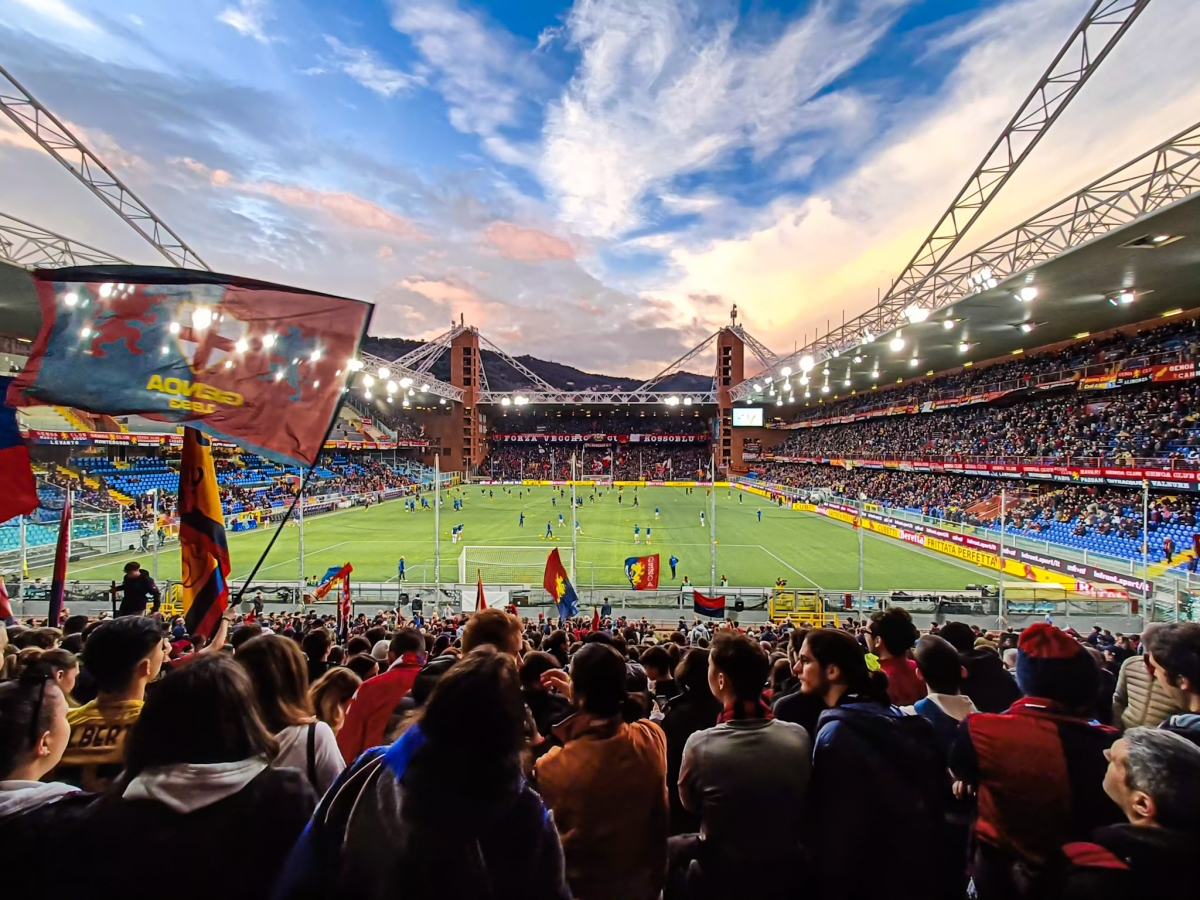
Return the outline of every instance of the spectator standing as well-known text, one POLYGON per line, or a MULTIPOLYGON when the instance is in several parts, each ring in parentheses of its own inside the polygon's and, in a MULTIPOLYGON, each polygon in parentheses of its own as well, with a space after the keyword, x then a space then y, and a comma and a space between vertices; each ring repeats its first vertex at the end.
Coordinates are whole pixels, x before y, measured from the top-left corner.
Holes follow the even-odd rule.
POLYGON ((346 713, 344 727, 337 733, 337 742, 344 761, 349 765, 364 751, 382 744, 393 713, 410 690, 424 662, 425 642, 420 632, 411 628, 401 628, 392 639, 387 650, 388 670, 363 682, 352 700, 346 713))
POLYGON ((666 786, 666 738, 659 726, 645 719, 627 723, 622 716, 629 707, 625 660, 617 650, 601 642, 587 643, 572 659, 570 676, 556 668, 542 677, 571 700, 575 713, 553 730, 562 744, 538 759, 535 769, 536 784, 561 831, 568 883, 576 900, 657 900, 664 887, 667 865, 668 800, 666 786))
POLYGON ((709 655, 708 686, 723 708, 715 726, 692 734, 685 746, 679 778, 679 793, 683 807, 701 818, 700 833, 671 839, 673 867, 691 862, 686 871, 687 895, 695 900, 728 896, 737 889, 746 871, 762 871, 792 865, 805 856, 801 829, 811 767, 811 742, 803 726, 776 720, 761 698, 768 669, 768 659, 755 640, 732 631, 722 631, 715 636, 709 655))
POLYGON ((330 632, 323 627, 316 627, 304 634, 301 643, 304 655, 307 659, 307 683, 315 683, 330 667, 328 659, 333 642, 330 632))
POLYGON ((318 797, 322 796, 345 767, 332 728, 314 715, 308 692, 306 659, 293 640, 276 635, 264 635, 244 645, 236 658, 249 674, 264 724, 279 744, 279 752, 271 762, 271 766, 296 768, 305 774, 318 797))
POLYGON ((302 772, 269 766, 268 761, 277 755, 278 745, 260 719, 249 678, 241 666, 223 654, 202 656, 168 674, 150 695, 127 743, 127 766, 113 792, 93 808, 72 850, 71 880, 76 888, 107 897, 146 895, 148 885, 168 885, 171 898, 206 900, 214 894, 211 878, 180 876, 180 860, 194 859, 198 848, 213 847, 215 839, 240 837, 252 843, 244 851, 225 854, 220 859, 221 896, 259 900, 267 895, 289 852, 315 808, 316 798, 302 772), (137 863, 129 864, 130 840, 137 840, 137 863))
POLYGON ((939 635, 952 644, 959 653, 962 664, 967 673, 960 690, 968 697, 979 711, 987 713, 1002 713, 1022 697, 1021 691, 1012 675, 1007 671, 999 656, 991 650, 974 647, 976 636, 969 625, 952 621, 941 628, 939 635))
POLYGON ((1150 897, 1180 897, 1192 894, 1200 882, 1200 748, 1174 733, 1134 726, 1106 752, 1108 764, 1103 789, 1125 815, 1126 822, 1097 829, 1088 841, 1068 844, 1062 849, 1070 865, 1055 894, 1063 900, 1092 900, 1103 897, 1145 896, 1150 897))
POLYGON ((667 745, 667 781, 670 816, 670 834, 699 831, 700 818, 687 811, 680 801, 678 785, 684 749, 692 734, 714 726, 722 710, 722 704, 711 692, 708 685, 709 651, 704 649, 691 649, 685 653, 675 670, 675 680, 681 692, 667 704, 663 718, 659 724, 665 733, 667 745))
POLYGON ((645 670, 648 680, 654 683, 652 689, 654 699, 661 708, 680 693, 681 689, 672 674, 671 658, 667 650, 660 646, 653 646, 646 649, 641 655, 639 661, 645 670))
POLYGON ((124 565, 124 575, 122 584, 115 589, 122 594, 122 601, 116 615, 120 617, 129 616, 140 616, 145 613, 147 596, 153 597, 152 613, 159 610, 161 599, 161 593, 150 574, 142 570, 138 562, 132 561, 124 565))
POLYGON ((468 655, 441 678, 415 720, 392 746, 373 748, 349 767, 321 802, 308 829, 294 849, 274 893, 276 900, 337 900, 348 897, 379 900, 401 895, 412 900, 475 900, 486 897, 537 900, 571 900, 563 875, 563 853, 555 825, 540 797, 522 778, 521 753, 525 743, 525 712, 515 660, 487 645, 468 655))
POLYGON ((72 735, 55 774, 56 778, 91 791, 102 791, 118 776, 125 764, 125 743, 142 710, 147 684, 157 678, 171 649, 156 619, 143 616, 128 616, 100 623, 89 635, 83 649, 83 668, 96 685, 97 695, 95 699, 67 713, 72 735))
POLYGON ((970 715, 961 728, 950 761, 952 772, 965 788, 977 792, 979 813, 974 828, 976 849, 972 871, 980 900, 1029 895, 1030 885, 1045 874, 1062 845, 1087 838, 1094 829, 1118 821, 1119 811, 1103 792, 1106 749, 1118 738, 1116 730, 1091 723, 1097 687, 1097 669, 1088 652, 1076 641, 1052 625, 1038 622, 1022 631, 1018 647, 1017 678, 1025 697, 1005 713, 970 715))
POLYGON ((1155 668, 1155 677, 1183 712, 1173 715, 1161 726, 1177 733, 1200 746, 1200 624, 1179 622, 1165 625, 1148 638, 1147 651, 1155 668))
POLYGON ((863 650, 851 635, 837 629, 820 629, 809 632, 801 649, 798 666, 801 691, 820 696, 828 709, 820 715, 815 738, 809 816, 813 825, 811 845, 820 896, 848 900, 876 899, 881 892, 880 878, 886 872, 888 898, 935 898, 949 895, 951 886, 945 859, 944 808, 948 782, 931 726, 918 716, 903 716, 889 701, 882 676, 869 670, 863 650), (864 818, 885 824, 886 836, 871 847, 871 866, 864 866, 857 843, 863 836, 864 818))
POLYGON ((867 639, 868 649, 878 657, 881 669, 888 678, 888 694, 892 704, 899 706, 912 705, 926 695, 926 686, 917 676, 917 665, 910 655, 919 633, 907 610, 900 607, 892 607, 885 611, 876 612, 871 616, 867 639))
MULTIPOLYGON (((1113 697, 1113 725, 1123 731, 1136 727, 1157 727, 1168 718, 1182 711, 1170 695, 1167 688, 1155 679, 1152 662, 1147 654, 1131 656, 1120 665, 1116 687, 1113 697)), ((1150 642, 1154 632, 1165 626, 1161 623, 1151 623, 1145 626, 1142 637, 1144 643, 1150 642)))

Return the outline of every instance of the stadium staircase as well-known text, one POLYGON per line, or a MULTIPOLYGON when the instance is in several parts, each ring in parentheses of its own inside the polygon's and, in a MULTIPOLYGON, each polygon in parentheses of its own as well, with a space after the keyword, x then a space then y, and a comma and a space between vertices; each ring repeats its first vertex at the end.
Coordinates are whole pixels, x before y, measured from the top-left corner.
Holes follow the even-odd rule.
POLYGON ((31 406, 17 410, 19 419, 24 427, 29 430, 48 431, 74 431, 79 429, 68 420, 60 411, 60 407, 44 406, 31 406))

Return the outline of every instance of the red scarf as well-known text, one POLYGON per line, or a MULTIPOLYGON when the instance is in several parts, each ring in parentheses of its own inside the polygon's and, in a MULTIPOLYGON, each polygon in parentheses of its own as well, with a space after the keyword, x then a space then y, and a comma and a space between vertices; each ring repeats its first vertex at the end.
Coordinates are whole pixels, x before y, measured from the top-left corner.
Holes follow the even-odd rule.
POLYGON ((773 719, 773 714, 770 708, 761 700, 755 701, 744 701, 726 705, 717 720, 718 724, 724 723, 735 720, 752 720, 756 719, 765 720, 773 719))

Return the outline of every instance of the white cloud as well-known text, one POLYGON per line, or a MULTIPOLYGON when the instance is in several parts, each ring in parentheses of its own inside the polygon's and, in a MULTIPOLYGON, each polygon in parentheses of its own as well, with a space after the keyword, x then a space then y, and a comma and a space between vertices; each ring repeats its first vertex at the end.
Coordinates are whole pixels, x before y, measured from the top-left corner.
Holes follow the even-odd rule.
POLYGON ((19 4, 61 25, 78 30, 96 32, 100 30, 98 26, 63 0, 14 0, 19 4))
POLYGON ((500 136, 499 132, 516 124, 524 94, 541 79, 526 54, 520 51, 509 33, 499 28, 493 28, 478 17, 460 8, 455 0, 393 0, 392 26, 407 36, 434 74, 431 81, 443 96, 449 108, 449 121, 456 130, 490 139, 489 152, 504 154, 503 161, 517 162, 528 158, 500 136))
POLYGON ((265 23, 274 16, 269 7, 269 0, 242 0, 241 5, 224 8, 217 16, 218 21, 230 26, 244 36, 252 38, 261 43, 267 43, 272 40, 265 32, 265 23))
MULTIPOLYGON (((987 12, 933 49, 955 46, 964 52, 937 95, 914 106, 895 128, 869 137, 875 149, 842 177, 804 197, 779 196, 744 233, 700 246, 675 246, 671 253, 677 278, 658 294, 687 310, 691 294, 714 293, 737 302, 749 329, 785 349, 813 334, 869 308, 900 272, 1077 23, 1083 10, 1078 0, 1015 0, 987 12)), ((1195 122, 1200 102, 1200 57, 1194 53, 1194 36, 1200 29, 1200 7, 1191 0, 1165 0, 1148 8, 953 254, 958 256, 1195 122)))
POLYGON ((819 0, 776 39, 763 41, 740 36, 736 15, 715 18, 687 0, 646 4, 640 0, 578 0, 566 21, 570 44, 583 54, 579 68, 561 98, 548 109, 539 175, 558 201, 562 216, 574 227, 598 236, 617 236, 641 222, 640 203, 651 189, 668 186, 674 178, 722 163, 734 150, 749 149, 758 160, 778 150, 786 139, 825 126, 849 107, 815 96, 859 62, 890 28, 907 0, 865 0, 846 11, 829 0, 819 0))
POLYGON ((389 98, 398 93, 407 91, 424 83, 422 78, 390 66, 372 50, 347 46, 334 37, 326 35, 326 40, 334 54, 333 66, 356 81, 361 85, 385 98, 389 98))

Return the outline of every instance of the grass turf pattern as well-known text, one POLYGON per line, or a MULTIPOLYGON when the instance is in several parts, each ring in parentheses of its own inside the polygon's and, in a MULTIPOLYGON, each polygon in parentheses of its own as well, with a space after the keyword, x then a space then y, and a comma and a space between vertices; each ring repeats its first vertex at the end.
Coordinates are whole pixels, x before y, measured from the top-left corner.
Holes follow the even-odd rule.
MULTIPOLYGON (((580 586, 625 584, 623 562, 628 556, 661 554, 661 588, 677 586, 686 574, 702 590, 710 583, 709 525, 700 526, 700 511, 708 515, 709 498, 704 487, 638 487, 636 508, 633 487, 626 487, 619 496, 617 488, 588 489, 576 488, 584 503, 577 514, 583 531, 578 538, 577 581, 580 586), (678 556, 677 578, 671 579, 668 558, 678 556), (641 528, 641 545, 633 544, 634 524, 641 528)), ((858 589, 858 534, 851 528, 816 515, 794 511, 738 489, 716 488, 717 582, 724 574, 732 587, 769 587, 782 576, 791 588, 858 589)), ((352 562, 356 582, 395 582, 399 555, 405 556, 409 582, 432 581, 434 556, 432 494, 428 495, 432 507, 409 514, 401 500, 310 517, 304 524, 306 574, 319 576, 330 566, 352 562)), ((457 581, 459 555, 465 545, 571 546, 570 488, 534 487, 464 485, 445 494, 441 515, 441 581, 457 581), (465 525, 461 544, 451 544, 451 526, 465 525), (543 540, 549 520, 556 540, 543 540), (455 497, 465 501, 462 511, 452 509, 455 497)), ((865 586, 868 591, 958 589, 988 577, 975 567, 939 558, 867 532, 865 536, 865 586)), ((294 581, 298 578, 298 528, 286 526, 255 580, 294 581)), ((123 563, 136 558, 149 570, 151 554, 141 550, 82 560, 69 566, 68 579, 91 581, 121 580, 123 563)), ((273 527, 227 535, 235 581, 246 577, 270 538, 273 527)), ((159 579, 179 579, 179 545, 171 543, 159 551, 159 579)), ((49 569, 30 573, 49 578, 49 569)))

